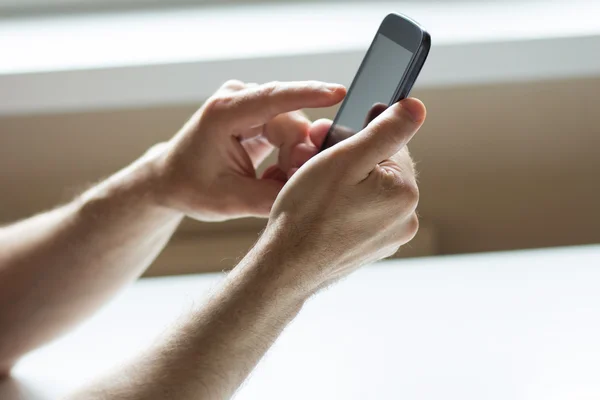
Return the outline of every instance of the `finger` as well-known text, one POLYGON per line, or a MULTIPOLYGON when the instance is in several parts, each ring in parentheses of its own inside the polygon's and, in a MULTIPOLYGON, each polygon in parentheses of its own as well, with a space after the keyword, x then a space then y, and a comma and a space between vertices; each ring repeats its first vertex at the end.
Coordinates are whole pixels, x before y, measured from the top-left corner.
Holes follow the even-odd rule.
POLYGON ((319 149, 308 139, 307 138, 307 142, 298 144, 292 148, 289 155, 288 160, 280 160, 280 166, 284 171, 288 171, 293 168, 299 168, 303 165, 309 160, 317 154, 319 149), (282 161, 287 161, 285 163, 282 161))
POLYGON ((249 88, 227 95, 217 95, 211 98, 205 105, 206 120, 223 128, 236 132, 247 128, 264 124, 280 114, 305 108, 332 106, 342 100, 346 92, 345 88, 341 85, 312 81, 305 81, 301 82, 274 82, 249 88))
POLYGON ((332 121, 328 119, 320 119, 314 122, 313 122, 309 129, 309 138, 316 148, 320 149, 323 144, 325 140, 326 136, 330 129, 332 124, 332 121))
POLYGON ((236 181, 236 190, 245 196, 239 199, 241 203, 238 206, 240 210, 245 210, 247 216, 267 217, 276 198, 283 186, 284 182, 272 179, 259 179, 243 177, 236 181))
POLYGON ((260 135, 255 137, 241 141, 242 148, 244 148, 253 164, 254 168, 256 168, 271 154, 274 149, 274 147, 264 136, 260 135))
POLYGON ((374 166, 391 157, 402 149, 410 140, 421 126, 426 116, 426 111, 422 102, 413 98, 409 98, 391 106, 368 125, 365 129, 336 146, 340 152, 344 153, 348 159, 348 170, 352 171, 359 180, 364 179, 372 170, 374 166))
POLYGON ((288 171, 287 176, 288 181, 299 169, 300 168, 292 168, 288 171))
POLYGON ((264 131, 265 136, 274 146, 279 147, 291 146, 297 143, 303 142, 308 133, 311 123, 310 121, 302 111, 293 111, 278 115, 266 123, 264 131))
POLYGON ((308 134, 308 129, 310 125, 310 120, 300 111, 294 111, 278 115, 265 125, 248 130, 243 134, 246 136, 257 135, 254 137, 241 140, 242 145, 248 154, 255 168, 256 168, 272 153, 275 147, 280 148, 279 157, 279 169, 288 169, 291 162, 290 159, 295 145, 304 141, 308 134))
POLYGON ((286 173, 284 173, 277 165, 273 165, 269 167, 263 172, 261 179, 267 179, 276 180, 282 182, 286 182, 287 178, 286 173))
POLYGON ((224 94, 237 92, 244 89, 258 86, 258 83, 246 83, 242 81, 235 79, 231 79, 222 84, 216 92, 216 94, 224 94))
MULTIPOLYGON (((254 168, 257 168, 272 151, 273 147, 262 135, 263 131, 262 126, 247 130, 243 136, 252 138, 240 141, 242 146, 248 154, 253 164, 254 168)), ((245 83, 239 80, 232 79, 226 82, 218 89, 217 93, 222 95, 235 93, 250 87, 256 87, 257 83, 245 83)))
POLYGON ((279 148, 278 161, 278 166, 282 171, 286 171, 300 162, 302 149, 310 147, 311 143, 308 137, 308 133, 310 126, 310 121, 302 111, 294 111, 279 115, 265 125, 265 135, 272 144, 279 148))
POLYGON ((226 93, 235 92, 246 88, 246 84, 240 80, 232 79, 227 81, 217 90, 217 93, 226 93))

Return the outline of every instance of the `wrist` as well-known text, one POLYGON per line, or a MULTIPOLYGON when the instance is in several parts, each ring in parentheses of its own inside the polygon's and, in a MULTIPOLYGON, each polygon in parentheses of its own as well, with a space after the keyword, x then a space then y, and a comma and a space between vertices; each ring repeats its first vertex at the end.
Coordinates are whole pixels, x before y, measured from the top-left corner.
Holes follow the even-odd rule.
POLYGON ((286 299, 290 301, 303 303, 315 293, 319 286, 312 278, 310 273, 311 267, 307 264, 307 260, 294 252, 295 245, 287 240, 285 236, 275 235, 269 232, 265 232, 256 244, 245 257, 237 268, 246 275, 251 277, 267 293, 272 295, 278 299, 286 299))
POLYGON ((183 218, 183 213, 165 206, 162 197, 162 185, 160 167, 160 154, 152 148, 143 156, 97 185, 83 193, 78 199, 81 206, 86 209, 109 202, 114 205, 118 204, 131 207, 139 212, 148 211, 168 217, 177 218, 183 218))
POLYGON ((188 216, 196 220, 209 221, 218 221, 227 219, 215 213, 216 206, 222 203, 225 199, 206 190, 206 183, 198 169, 189 167, 176 152, 171 142, 163 142, 152 147, 138 162, 148 165, 148 179, 151 183, 151 197, 156 205, 188 216))

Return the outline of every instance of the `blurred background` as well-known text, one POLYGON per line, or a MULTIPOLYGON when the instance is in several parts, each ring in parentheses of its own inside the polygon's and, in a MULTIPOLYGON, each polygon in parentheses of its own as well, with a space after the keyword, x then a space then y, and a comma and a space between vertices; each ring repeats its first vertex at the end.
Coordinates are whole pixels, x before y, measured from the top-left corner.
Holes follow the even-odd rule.
MULTIPOLYGON (((409 257, 584 244, 600 242, 600 61, 600 3, 589 1, 398 1, 394 2, 346 1, 261 1, 39 0, 0 0, 0 224, 8 223, 65 202, 90 185, 131 162, 154 143, 168 139, 221 83, 231 78, 252 82, 315 79, 349 84, 383 16, 395 10, 419 21, 431 34, 434 47, 412 94, 424 101, 428 109, 427 123, 409 145, 420 172, 422 228, 414 241, 397 255, 409 257)), ((213 224, 185 221, 167 248, 146 274, 157 275, 222 270, 231 267, 255 241, 266 221, 249 219, 213 224)), ((312 118, 335 116, 336 109, 306 110, 312 118)))

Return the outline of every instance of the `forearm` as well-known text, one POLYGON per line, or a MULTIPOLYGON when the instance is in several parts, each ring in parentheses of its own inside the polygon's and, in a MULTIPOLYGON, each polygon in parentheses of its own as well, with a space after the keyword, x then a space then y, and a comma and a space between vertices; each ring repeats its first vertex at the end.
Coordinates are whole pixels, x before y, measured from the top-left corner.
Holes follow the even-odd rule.
POLYGON ((158 206, 152 199, 152 170, 145 157, 83 194, 67 205, 0 230, 0 368, 6 369, 24 353, 52 339, 94 311, 121 287, 139 276, 163 248, 182 218, 180 214, 158 206))
POLYGON ((274 255, 262 253, 255 248, 226 278, 224 283, 203 308, 191 313, 155 346, 140 357, 132 361, 129 367, 97 382, 72 398, 101 399, 107 398, 116 399, 223 399, 231 397, 286 326, 299 313, 307 295, 277 273, 283 269, 274 255))

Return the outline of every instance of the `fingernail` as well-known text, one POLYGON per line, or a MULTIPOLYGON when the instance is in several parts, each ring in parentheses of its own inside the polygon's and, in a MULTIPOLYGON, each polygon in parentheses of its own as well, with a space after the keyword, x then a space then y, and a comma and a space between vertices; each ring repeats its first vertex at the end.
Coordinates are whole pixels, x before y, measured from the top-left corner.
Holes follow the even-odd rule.
POLYGON ((344 86, 340 84, 330 83, 329 83, 325 86, 325 90, 332 93, 336 93, 341 91, 345 91, 346 90, 344 86))
POLYGON ((409 99, 404 99, 406 100, 401 101, 402 110, 406 112, 409 117, 412 121, 417 123, 421 122, 423 116, 422 108, 418 101, 413 100, 409 99))

